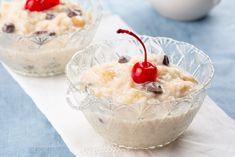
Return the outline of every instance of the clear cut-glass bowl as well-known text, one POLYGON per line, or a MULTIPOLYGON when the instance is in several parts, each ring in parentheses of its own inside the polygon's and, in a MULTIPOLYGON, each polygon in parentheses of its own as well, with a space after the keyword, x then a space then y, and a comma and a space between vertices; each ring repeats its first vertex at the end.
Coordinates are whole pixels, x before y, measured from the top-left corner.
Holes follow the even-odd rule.
MULTIPOLYGON (((71 2, 78 3, 82 6, 83 9, 91 15, 91 21, 83 28, 77 30, 73 32, 66 32, 60 35, 52 36, 45 34, 39 36, 35 35, 21 35, 13 33, 9 34, 9 33, 0 32, 0 60, 6 65, 14 71, 22 75, 40 77, 51 76, 59 74, 64 73, 65 67, 68 62, 71 58, 77 51, 82 49, 88 45, 92 41, 101 19, 101 7, 99 1, 95 0, 70 0, 71 2)), ((1 5, 4 1, 4 0, 0 1, 1 5)))
MULTIPOLYGON (((171 63, 178 65, 178 66, 194 76, 200 83, 197 89, 184 97, 169 101, 167 100, 161 103, 148 105, 138 104, 118 104, 111 100, 95 98, 89 91, 89 86, 87 92, 82 92, 79 88, 84 83, 80 81, 80 77, 83 72, 95 65, 113 61, 117 61, 119 56, 125 55, 134 56, 144 53, 143 52, 139 43, 134 40, 127 39, 123 40, 116 40, 106 41, 90 46, 74 55, 68 64, 66 70, 66 74, 70 84, 68 91, 67 102, 73 107, 82 111, 93 128, 105 139, 118 146, 133 149, 147 149, 161 147, 173 141, 182 134, 191 123, 203 102, 206 95, 206 91, 212 79, 214 72, 213 66, 209 57, 200 50, 193 46, 187 43, 181 42, 168 38, 141 36, 142 39, 147 47, 148 53, 155 54, 166 54, 169 58, 171 63)), ((122 92, 125 96, 125 91, 122 92)))

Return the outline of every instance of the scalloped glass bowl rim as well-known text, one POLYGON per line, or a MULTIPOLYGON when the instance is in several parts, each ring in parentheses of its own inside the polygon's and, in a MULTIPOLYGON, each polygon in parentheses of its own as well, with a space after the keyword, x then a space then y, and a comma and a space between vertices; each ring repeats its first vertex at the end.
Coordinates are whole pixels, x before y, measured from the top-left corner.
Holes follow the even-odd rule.
MULTIPOLYGON (((193 45, 182 41, 178 41, 171 38, 165 37, 153 37, 144 35, 140 35, 141 39, 144 38, 151 38, 155 40, 167 40, 172 42, 175 44, 181 44, 189 46, 193 48, 194 49, 194 53, 197 53, 201 55, 207 59, 211 67, 211 75, 210 75, 208 80, 201 86, 195 90, 191 92, 185 96, 178 98, 173 99, 175 100, 167 100, 162 102, 156 103, 153 104, 156 105, 164 103, 178 103, 189 100, 193 100, 190 98, 192 98, 191 96, 195 95, 207 89, 207 88, 210 84, 214 76, 214 67, 212 62, 209 56, 206 54, 204 52, 193 45)), ((91 45, 82 50, 81 50, 74 54, 66 66, 65 74, 66 74, 67 79, 72 86, 76 91, 77 91, 81 90, 77 88, 77 87, 70 78, 68 74, 70 70, 69 71, 69 67, 74 59, 75 58, 76 58, 78 54, 84 52, 88 49, 92 47, 99 47, 99 45, 107 43, 111 43, 117 40, 123 41, 126 39, 113 39, 111 40, 104 40, 91 45)), ((97 100, 112 102, 112 100, 107 99, 103 99, 95 97, 95 96, 90 94, 86 92, 88 95, 89 96, 93 97, 97 100)), ((121 105, 125 106, 130 106, 130 104, 120 104, 117 106, 121 105)), ((130 40, 132 40, 131 38, 130 40)))
MULTIPOLYGON (((102 14, 102 10, 101 12, 102 8, 101 5, 100 0, 95 0, 97 4, 97 7, 98 13, 97 17, 94 22, 93 22, 82 28, 78 30, 76 30, 72 32, 66 32, 59 35, 56 35, 53 39, 65 36, 67 36, 78 33, 82 33, 81 34, 86 31, 91 29, 93 26, 97 26, 101 20, 102 14)), ((15 33, 9 34, 11 33, 5 33, 1 31, 0 30, 0 35, 12 36, 10 37, 15 38, 21 38, 30 39, 34 37, 36 36, 33 34, 27 35, 23 35, 15 33)), ((46 34, 45 35, 41 35, 46 37, 50 35, 46 34)))

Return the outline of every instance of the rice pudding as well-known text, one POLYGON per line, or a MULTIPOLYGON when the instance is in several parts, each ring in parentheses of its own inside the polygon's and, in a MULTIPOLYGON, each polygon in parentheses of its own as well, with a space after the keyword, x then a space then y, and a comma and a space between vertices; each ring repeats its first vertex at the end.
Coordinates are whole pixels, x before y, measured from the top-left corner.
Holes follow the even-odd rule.
POLYGON ((66 65, 73 54, 77 51, 83 48, 89 44, 94 36, 100 20, 100 12, 91 12, 85 9, 85 7, 92 7, 96 10, 95 6, 97 2, 89 1, 88 4, 83 6, 75 1, 60 0, 48 0, 44 1, 32 0, 13 0, 6 2, 2 2, 0 13, 0 25, 1 29, 0 38, 0 59, 13 70, 18 73, 29 76, 51 76, 63 73, 66 65), (41 8, 38 3, 48 2, 54 6, 46 7, 48 5, 42 4, 45 8, 41 8))
MULTIPOLYGON (((137 35, 132 32, 127 30, 119 29, 116 33, 124 33, 133 36, 142 45, 144 54, 144 61, 143 56, 135 55, 130 51, 131 56, 121 56, 114 52, 100 52, 102 49, 98 49, 94 56, 89 59, 89 63, 83 59, 76 60, 75 64, 81 65, 87 63, 86 68, 79 68, 72 64, 68 66, 72 69, 67 74, 75 87, 79 92, 84 94, 83 98, 79 97, 81 108, 80 108, 93 128, 105 139, 121 147, 136 149, 146 149, 164 146, 174 140, 183 133, 192 121, 200 106, 201 100, 193 102, 189 97, 198 97, 194 95, 198 89, 202 87, 200 83, 191 75, 171 62, 167 55, 162 52, 153 53, 147 57, 147 50, 143 41, 137 35), (103 55, 115 54, 112 59, 103 55), (74 70, 78 68, 78 73, 74 70)), ((114 51, 119 51, 117 46, 114 51)))
POLYGON ((124 63, 114 62, 98 65, 95 66, 83 73, 81 77, 81 81, 84 85, 83 89, 88 88, 87 87, 91 88, 92 92, 96 97, 100 98, 109 99, 117 103, 122 104, 147 104, 159 103, 167 100, 168 101, 185 96, 196 87, 198 83, 192 76, 176 66, 171 64, 167 65, 167 66, 163 64, 164 56, 165 58, 168 56, 158 55, 152 55, 147 59, 152 63, 157 66, 158 70, 158 76, 156 82, 148 82, 141 84, 135 83, 131 77, 131 71, 134 64, 142 60, 142 57, 131 58, 128 62, 124 63))
POLYGON ((203 102, 206 95, 206 90, 210 82, 214 72, 213 66, 208 56, 201 51, 190 44, 167 38, 143 36, 140 38, 135 34, 127 30, 118 29, 117 33, 126 33, 136 38, 139 43, 134 40, 119 39, 104 41, 100 43, 88 46, 86 49, 80 51, 71 59, 66 68, 66 75, 70 84, 67 94, 67 101, 70 106, 81 111, 95 131, 108 141, 121 147, 136 149, 147 149, 161 147, 173 141, 183 133, 191 123, 203 102), (143 49, 139 47, 141 43, 143 49))
POLYGON ((67 32, 72 32, 78 29, 82 28, 89 23, 91 17, 90 17, 89 13, 82 9, 82 8, 79 4, 64 0, 57 5, 53 7, 46 10, 40 11, 35 10, 31 11, 25 8, 26 2, 25 0, 14 0, 9 2, 3 2, 1 7, 0 18, 0 24, 2 32, 10 33, 14 33, 22 35, 30 35, 34 34, 36 35, 49 33, 48 34, 52 36, 63 34, 67 32))
POLYGON ((129 57, 120 57, 119 61, 97 65, 84 72, 81 76, 81 82, 80 87, 82 91, 87 91, 99 99, 103 99, 110 100, 117 107, 113 111, 112 115, 103 114, 99 112, 94 112, 86 110, 83 111, 89 121, 98 133, 113 143, 123 147, 140 149, 147 148, 153 148, 157 146, 162 146, 176 139, 187 127, 191 122, 200 107, 198 106, 190 109, 191 105, 186 107, 175 106, 167 102, 171 102, 183 97, 197 89, 201 85, 192 76, 175 65, 169 63, 169 58, 165 55, 152 55, 147 59, 154 65, 158 67, 158 76, 154 82, 147 82, 140 84, 135 83, 131 77, 132 68, 136 62, 142 61, 141 57, 135 57, 130 59, 129 57), (128 104, 128 108, 124 107, 128 104))

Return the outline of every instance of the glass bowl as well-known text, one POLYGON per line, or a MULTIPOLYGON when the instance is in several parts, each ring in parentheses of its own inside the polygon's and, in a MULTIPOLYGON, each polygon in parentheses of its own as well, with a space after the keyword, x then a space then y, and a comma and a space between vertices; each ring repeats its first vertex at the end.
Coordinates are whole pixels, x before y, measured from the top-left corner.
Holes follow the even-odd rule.
MULTIPOLYGON (((147 149, 161 147, 168 144, 173 141, 182 134, 191 123, 204 100, 208 86, 212 79, 214 73, 214 69, 210 58, 200 50, 187 43, 177 41, 169 38, 141 36, 142 39, 146 45, 149 54, 166 54, 169 58, 171 63, 175 64, 186 71, 191 74, 200 82, 200 86, 196 90, 181 98, 177 98, 173 101, 165 101, 160 103, 147 105, 144 109, 141 104, 118 104, 111 100, 95 98, 89 91, 89 86, 85 93, 78 89, 84 83, 80 81, 80 77, 83 72, 95 65, 118 60, 119 56, 127 55, 131 56, 135 56, 143 53, 141 47, 137 41, 128 39, 120 40, 106 41, 90 46, 73 56, 69 62, 66 69, 66 74, 70 84, 68 91, 67 100, 68 102, 73 108, 81 110, 91 125, 96 131, 100 135, 112 143, 121 147, 135 149, 147 149)), ((124 90, 122 94, 126 94, 124 90)))
POLYGON ((73 32, 70 32, 55 36, 51 36, 47 34, 35 35, 26 35, 12 34, 0 32, 0 61, 1 61, 10 68, 17 73, 28 76, 33 76, 40 77, 51 76, 59 74, 64 73, 65 67, 69 60, 73 55, 77 51, 84 48, 90 43, 94 36, 100 22, 101 18, 101 7, 99 1, 95 0, 71 0, 72 2, 77 3, 81 5, 83 9, 91 14, 91 19, 90 23, 83 28, 73 32))

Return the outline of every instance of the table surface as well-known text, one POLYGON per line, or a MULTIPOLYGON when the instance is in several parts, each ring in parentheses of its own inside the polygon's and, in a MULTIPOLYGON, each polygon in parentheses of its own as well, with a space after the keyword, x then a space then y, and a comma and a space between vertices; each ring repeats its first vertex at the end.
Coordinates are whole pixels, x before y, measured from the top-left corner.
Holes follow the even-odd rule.
MULTIPOLYGON (((154 36, 164 36, 191 43, 201 49, 210 56, 214 63, 215 67, 215 76, 211 87, 209 90, 209 96, 231 117, 235 120, 235 109, 234 105, 235 99, 235 39, 235 1, 231 0, 222 0, 222 3, 216 8, 205 18, 198 21, 190 22, 180 22, 167 19, 159 15, 151 6, 147 0, 134 0, 130 1, 122 0, 102 0, 102 4, 104 8, 109 10, 116 14, 120 15, 134 30, 140 34, 144 34, 154 36)), ((67 157, 74 156, 69 151, 67 147, 64 143, 61 138, 45 117, 36 107, 31 99, 19 86, 0 64, 0 140, 0 157, 10 156, 14 157, 17 156, 30 157, 34 156, 43 157, 51 156, 61 157, 67 157)))

